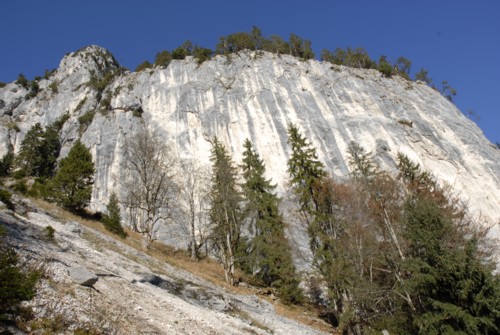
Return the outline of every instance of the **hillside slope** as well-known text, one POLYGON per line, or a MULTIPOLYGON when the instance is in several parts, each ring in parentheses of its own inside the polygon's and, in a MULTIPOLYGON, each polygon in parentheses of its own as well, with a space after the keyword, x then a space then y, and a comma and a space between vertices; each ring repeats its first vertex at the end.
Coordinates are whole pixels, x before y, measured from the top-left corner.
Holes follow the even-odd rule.
MULTIPOLYGON (((76 329, 95 329, 104 334, 322 334, 323 332, 279 315, 274 304, 255 294, 242 294, 215 284, 191 273, 170 265, 101 232, 64 217, 64 212, 53 208, 48 211, 36 206, 28 200, 17 198, 16 203, 16 213, 7 210, 0 203, 0 224, 8 230, 8 243, 13 246, 23 259, 32 264, 42 265, 46 274, 40 283, 37 295, 29 304, 33 308, 35 320, 29 323, 33 334, 40 334, 39 328, 72 335, 76 329), (68 273, 73 267, 84 267, 99 277, 93 288, 77 285, 68 273), (54 240, 47 239, 44 229, 48 225, 55 229, 54 240)), ((306 317, 310 324, 321 324, 328 329, 322 321, 313 316, 306 317)))

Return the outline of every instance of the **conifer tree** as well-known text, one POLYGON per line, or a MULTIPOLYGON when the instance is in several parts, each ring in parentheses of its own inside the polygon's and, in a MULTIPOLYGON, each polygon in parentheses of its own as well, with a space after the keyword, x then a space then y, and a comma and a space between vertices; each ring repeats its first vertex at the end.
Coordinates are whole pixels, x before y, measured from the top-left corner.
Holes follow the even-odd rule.
POLYGON ((110 196, 107 206, 107 214, 104 215, 102 221, 106 229, 111 232, 118 235, 123 238, 126 238, 126 233, 123 229, 121 222, 121 217, 117 194, 113 192, 110 196))
POLYGON ((243 212, 241 207, 242 197, 241 193, 238 189, 237 178, 237 173, 230 156, 223 145, 216 137, 212 144, 211 156, 212 166, 212 185, 210 193, 210 200, 211 204, 210 213, 210 218, 213 228, 211 236, 211 240, 218 254, 220 260, 224 268, 226 282, 232 285, 237 285, 235 276, 236 254, 240 246, 241 230, 243 219, 243 212))
POLYGON ((51 178, 54 172, 59 154, 60 148, 60 144, 58 130, 56 126, 48 126, 45 130, 38 122, 28 131, 22 142, 20 151, 15 164, 20 168, 22 174, 24 175, 45 178, 51 178))
POLYGON ((75 212, 81 212, 90 202, 92 190, 94 170, 94 165, 92 160, 92 156, 88 148, 78 140, 73 146, 67 156, 60 161, 59 169, 56 175, 49 184, 49 196, 53 199, 61 206, 75 212))
POLYGON ((285 236, 285 225, 279 211, 279 199, 274 192, 276 186, 271 184, 271 180, 265 179, 265 166, 258 154, 253 150, 251 141, 247 139, 244 143, 243 162, 242 166, 244 180, 243 191, 246 202, 246 214, 250 221, 252 236, 250 242, 249 261, 249 270, 255 273, 255 277, 266 285, 276 287, 281 298, 288 302, 298 302, 302 300, 302 293, 298 286, 299 282, 296 275, 289 246, 285 236))
POLYGON ((407 259, 402 265, 402 272, 406 274, 406 287, 415 303, 414 310, 403 308, 407 328, 403 330, 415 333, 441 333, 492 334, 500 332, 500 278, 492 273, 493 265, 489 262, 480 246, 484 232, 465 216, 465 211, 452 200, 427 172, 421 171, 420 166, 414 163, 406 156, 398 153, 399 168, 408 192, 404 209, 404 236, 406 240, 406 249, 407 259))
POLYGON ((292 151, 291 155, 287 163, 290 180, 294 193, 298 196, 298 200, 302 211, 308 212, 318 206, 314 202, 314 185, 326 175, 323 164, 318 159, 316 150, 307 139, 299 131, 296 125, 289 123, 287 131, 288 133, 288 143, 291 147, 292 151))

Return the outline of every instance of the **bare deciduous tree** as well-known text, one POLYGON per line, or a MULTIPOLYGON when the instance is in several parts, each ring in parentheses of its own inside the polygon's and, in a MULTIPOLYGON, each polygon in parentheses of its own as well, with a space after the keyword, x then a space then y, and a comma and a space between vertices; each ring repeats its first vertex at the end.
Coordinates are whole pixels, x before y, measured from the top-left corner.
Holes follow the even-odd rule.
POLYGON ((180 187, 179 192, 179 207, 181 212, 183 233, 189 237, 189 244, 191 253, 191 257, 194 261, 198 259, 200 250, 205 244, 209 234, 209 197, 210 171, 201 167, 197 167, 193 160, 182 160, 181 167, 182 172, 179 176, 178 183, 180 187))
POLYGON ((177 187, 173 179, 176 160, 165 143, 156 134, 144 129, 126 142, 126 151, 125 155, 128 180, 124 181, 125 197, 123 203, 129 212, 131 221, 131 229, 143 235, 146 249, 150 247, 151 243, 156 239, 161 226, 168 223, 172 218, 177 191, 177 187))

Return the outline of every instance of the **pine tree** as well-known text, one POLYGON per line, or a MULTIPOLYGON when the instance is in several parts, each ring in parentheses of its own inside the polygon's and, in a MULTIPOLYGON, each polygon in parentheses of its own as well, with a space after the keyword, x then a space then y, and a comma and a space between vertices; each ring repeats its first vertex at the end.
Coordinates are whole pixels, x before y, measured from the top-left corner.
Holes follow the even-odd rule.
POLYGON ((485 233, 478 229, 477 225, 465 217, 465 211, 446 195, 429 174, 423 171, 405 155, 398 154, 399 167, 408 191, 404 212, 404 231, 407 259, 402 265, 402 272, 406 274, 406 287, 415 303, 415 310, 402 309, 406 312, 403 316, 407 319, 407 329, 414 333, 440 333, 492 334, 500 332, 500 277, 492 274, 493 267, 484 256, 484 251, 479 246, 485 233))
POLYGON ((298 286, 299 282, 296 275, 289 246, 285 236, 285 226, 279 210, 279 199, 273 191, 277 187, 271 184, 270 180, 264 178, 265 166, 258 154, 253 150, 251 141, 247 139, 244 143, 243 162, 242 166, 244 180, 243 191, 246 201, 246 214, 250 220, 252 236, 250 242, 250 249, 248 262, 250 271, 254 273, 256 278, 266 285, 276 287, 281 298, 288 302, 300 302, 302 298, 302 292, 298 286))
POLYGON ((89 150, 78 140, 73 146, 67 156, 60 161, 59 169, 56 175, 51 181, 49 187, 50 197, 56 201, 61 206, 75 212, 80 212, 90 203, 93 181, 94 169, 94 165, 92 161, 92 156, 89 150))
POLYGON ((289 122, 288 127, 288 142, 292 150, 291 156, 288 161, 288 171, 290 178, 290 183, 298 199, 302 211, 308 211, 317 207, 314 203, 314 185, 326 175, 323 164, 318 159, 316 149, 309 142, 299 131, 296 125, 289 122))
POLYGON ((121 224, 121 217, 117 194, 113 192, 110 196, 107 206, 107 214, 104 215, 102 221, 106 229, 111 232, 118 235, 124 239, 127 235, 123 228, 121 224))
POLYGON ((46 178, 52 177, 55 169, 60 149, 60 143, 58 129, 54 126, 48 126, 45 130, 38 122, 28 131, 22 142, 20 151, 16 161, 16 164, 20 169, 22 175, 46 178))
POLYGON ((212 234, 210 239, 218 253, 219 258, 224 268, 226 282, 232 285, 236 285, 235 271, 236 261, 236 253, 240 247, 241 229, 243 221, 243 212, 241 208, 242 197, 237 185, 237 173, 230 156, 223 145, 215 138, 212 144, 211 157, 213 174, 210 195, 211 208, 210 209, 210 220, 213 226, 212 234))

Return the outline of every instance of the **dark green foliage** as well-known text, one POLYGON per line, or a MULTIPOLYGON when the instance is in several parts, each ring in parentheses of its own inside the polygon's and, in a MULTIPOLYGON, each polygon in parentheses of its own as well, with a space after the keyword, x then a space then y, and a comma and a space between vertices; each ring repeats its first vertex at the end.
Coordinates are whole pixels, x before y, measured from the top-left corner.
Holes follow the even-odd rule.
POLYGON ((453 99, 453 95, 454 97, 457 93, 455 89, 450 85, 449 85, 447 81, 442 81, 442 94, 451 102, 453 99))
POLYGON ((186 56, 188 56, 192 55, 193 47, 193 45, 190 40, 186 41, 180 46, 174 50, 172 52, 172 58, 175 59, 180 60, 185 59, 186 56))
POLYGON ((421 68, 420 71, 415 74, 415 81, 422 81, 426 83, 427 85, 432 86, 432 77, 431 79, 428 75, 428 70, 426 70, 423 68, 421 68))
POLYGON ((106 71, 103 76, 97 76, 94 74, 92 74, 87 86, 97 91, 97 93, 96 98, 98 102, 102 99, 102 94, 108 85, 112 82, 115 77, 120 71, 121 70, 116 70, 118 71, 106 71))
POLYGON ((21 302, 32 299, 36 293, 36 285, 41 275, 40 271, 24 271, 20 266, 18 257, 14 249, 6 244, 5 237, 6 233, 4 228, 0 225, 0 321, 13 320, 21 311, 21 302))
POLYGON ((117 194, 113 192, 110 197, 107 206, 107 214, 103 215, 102 221, 106 229, 111 232, 123 238, 125 238, 127 235, 123 228, 121 224, 121 217, 117 194))
POLYGON ((58 92, 58 81, 53 81, 49 86, 50 89, 53 94, 57 94, 58 92))
POLYGON ((250 223, 251 238, 249 242, 248 257, 245 263, 247 271, 254 274, 257 279, 267 286, 276 287, 279 295, 285 302, 296 303, 303 301, 302 292, 298 286, 299 282, 296 275, 289 246, 285 234, 285 225, 279 211, 279 198, 273 193, 276 186, 271 184, 270 180, 265 179, 265 166, 257 153, 253 150, 251 142, 247 139, 244 144, 243 161, 242 167, 244 180, 242 187, 246 202, 245 211, 250 223))
POLYGON ((358 48, 352 49, 349 46, 346 50, 337 47, 333 53, 327 50, 323 50, 321 54, 321 59, 332 63, 338 65, 342 65, 357 68, 366 68, 364 69, 376 68, 376 64, 369 56, 366 50, 362 48, 358 48))
POLYGON ((0 82, 0 88, 2 88, 6 86, 7 84, 4 82, 0 82))
POLYGON ((51 125, 44 130, 38 122, 28 131, 21 144, 21 148, 17 159, 16 164, 20 169, 21 174, 27 176, 31 176, 44 178, 51 177, 55 169, 61 146, 57 126, 51 125))
POLYGON ((288 143, 291 147, 292 151, 291 155, 287 163, 290 180, 294 193, 298 196, 298 200, 302 210, 309 211, 314 201, 314 187, 315 183, 325 176, 324 165, 318 159, 316 150, 306 138, 302 135, 294 124, 289 123, 287 131, 288 133, 288 143))
POLYGON ((270 52, 275 53, 278 55, 284 54, 288 54, 290 49, 288 43, 279 36, 275 35, 271 35, 269 39, 266 39, 263 43, 263 50, 270 52))
POLYGON ((15 210, 15 206, 13 202, 12 201, 12 195, 9 191, 2 189, 0 189, 0 201, 4 203, 8 209, 12 210, 13 211, 15 210))
POLYGON ((50 193, 49 197, 55 201, 59 205, 74 212, 81 212, 90 203, 93 182, 94 168, 90 151, 78 140, 73 146, 67 156, 60 161, 59 168, 57 173, 50 183, 50 193))
POLYGON ((399 75, 406 79, 407 79, 411 78, 409 77, 411 66, 411 61, 402 56, 400 57, 399 57, 394 65, 395 70, 397 73, 399 75))
POLYGON ((154 65, 157 67, 165 68, 168 66, 172 59, 172 56, 170 52, 166 50, 164 50, 162 51, 157 53, 155 58, 154 65))
POLYGON ((409 259, 403 266, 404 271, 409 274, 407 284, 416 304, 416 311, 407 317, 412 321, 408 328, 414 333, 430 333, 453 334, 461 332, 465 334, 495 334, 500 332, 500 280, 491 274, 492 268, 484 265, 479 258, 478 242, 475 237, 467 238, 457 227, 432 198, 419 196, 406 204, 405 210, 406 218, 405 232, 409 243, 409 259))
POLYGON ((75 114, 79 111, 80 111, 82 107, 83 107, 87 100, 87 97, 85 97, 81 100, 80 100, 73 113, 75 113, 75 114))
POLYGON ((69 120, 70 116, 68 112, 66 112, 52 124, 52 127, 59 132, 60 131, 61 131, 66 121, 69 120))
POLYGON ((195 46, 193 53, 194 58, 196 59, 198 64, 202 64, 205 61, 210 59, 213 53, 213 52, 211 49, 195 46))
POLYGON ((48 80, 56 71, 57 69, 50 70, 50 71, 47 69, 45 69, 44 74, 44 78, 48 80))
POLYGON ((4 155, 0 161, 0 177, 4 177, 10 175, 14 163, 14 159, 15 157, 13 152, 9 151, 4 155))
POLYGON ((95 110, 92 110, 88 111, 77 119, 80 125, 80 131, 81 131, 87 128, 92 122, 95 115, 95 110))
POLYGON ((352 171, 351 173, 354 180, 362 182, 362 184, 367 185, 371 184, 373 180, 379 173, 377 165, 374 163, 370 153, 365 151, 360 145, 353 141, 349 144, 348 149, 349 158, 348 161, 352 171))
POLYGON ((44 235, 44 236, 48 241, 53 242, 55 241, 55 229, 51 226, 49 225, 45 227, 43 231, 44 235))
POLYGON ((225 36, 219 38, 219 42, 216 46, 216 54, 226 54, 237 53, 244 50, 259 50, 263 49, 265 43, 261 31, 257 26, 253 26, 251 33, 241 32, 235 33, 225 36))
POLYGON ((381 56, 380 56, 377 67, 378 71, 382 73, 385 77, 391 77, 394 71, 394 69, 391 64, 387 61, 387 57, 383 55, 381 56))
POLYGON ((427 334, 432 333, 453 334, 457 333, 470 334, 491 334, 498 333, 500 329, 500 282, 498 276, 492 274, 493 266, 485 259, 484 250, 478 250, 483 233, 464 214, 464 210, 451 200, 427 172, 422 172, 418 164, 413 163, 404 154, 398 154, 400 176, 409 191, 403 209, 403 230, 406 247, 406 259, 402 264, 402 271, 405 275, 405 288, 409 294, 414 308, 403 308, 399 317, 405 328, 398 328, 407 332, 427 334))
POLYGON ((216 47, 217 54, 226 54, 237 53, 244 50, 255 50, 256 46, 254 38, 251 34, 244 32, 237 32, 239 33, 234 33, 227 36, 220 37, 219 42, 216 47))
POLYGON ((27 79, 22 72, 21 72, 16 80, 16 84, 20 85, 21 86, 26 89, 28 89, 29 85, 29 81, 27 79))
POLYGON ((39 90, 39 85, 37 81, 33 80, 34 81, 29 82, 29 90, 30 90, 28 94, 27 95, 28 98, 34 98, 38 93, 40 89, 39 90))
POLYGON ((236 261, 236 253, 240 248, 241 229, 243 221, 242 201, 242 197, 241 193, 238 189, 236 168, 234 166, 231 158, 224 146, 215 138, 212 144, 211 157, 213 174, 210 195, 210 220, 213 225, 213 229, 210 238, 218 254, 220 260, 224 267, 226 282, 232 285, 236 285, 235 271, 236 261))
POLYGON ((150 62, 146 60, 147 61, 145 61, 137 66, 135 70, 135 72, 140 72, 147 69, 151 69, 153 66, 150 62))
POLYGON ((289 37, 289 42, 290 54, 295 57, 298 57, 305 60, 309 59, 313 59, 315 55, 312 50, 311 43, 309 40, 305 40, 298 36, 293 33, 291 33, 289 37))
POLYGON ((19 179, 21 180, 17 180, 16 182, 12 187, 13 190, 22 194, 27 194, 28 192, 28 187, 25 179, 19 179))

